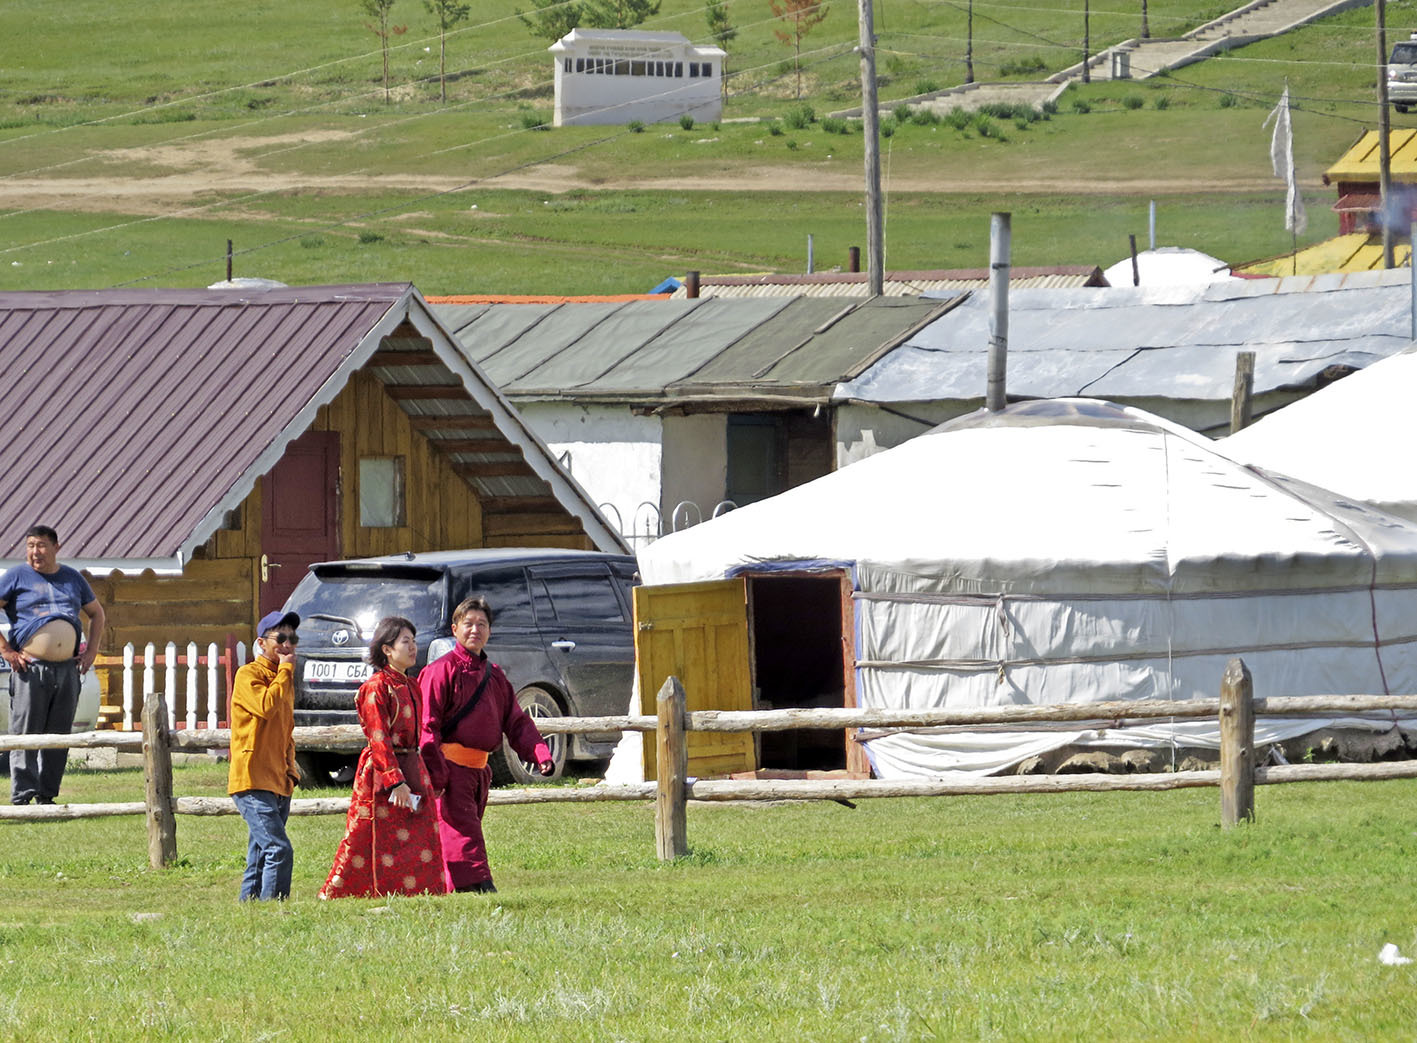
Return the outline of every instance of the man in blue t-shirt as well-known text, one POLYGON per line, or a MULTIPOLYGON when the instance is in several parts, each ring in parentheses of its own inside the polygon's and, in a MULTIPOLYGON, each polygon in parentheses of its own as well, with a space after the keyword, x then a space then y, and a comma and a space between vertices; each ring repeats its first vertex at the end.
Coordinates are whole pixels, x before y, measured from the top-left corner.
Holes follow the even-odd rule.
MULTIPOLYGON (((0 635, 0 655, 10 666, 10 733, 15 734, 66 734, 71 730, 78 702, 81 676, 94 665, 106 617, 89 584, 77 570, 58 564, 59 538, 54 528, 36 525, 26 533, 25 562, 0 575, 0 601, 11 624, 8 640, 0 635), (81 611, 88 616, 87 646, 80 653, 81 611)), ((16 751, 11 755, 12 804, 54 804, 69 754, 66 749, 34 751, 16 751)))

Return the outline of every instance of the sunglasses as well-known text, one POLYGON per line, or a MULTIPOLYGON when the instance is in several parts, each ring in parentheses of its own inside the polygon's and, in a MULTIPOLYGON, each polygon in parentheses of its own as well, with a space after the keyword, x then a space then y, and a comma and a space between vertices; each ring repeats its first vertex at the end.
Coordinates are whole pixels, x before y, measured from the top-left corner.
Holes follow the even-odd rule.
POLYGON ((279 644, 299 645, 299 636, 296 632, 278 631, 267 636, 266 640, 279 644))

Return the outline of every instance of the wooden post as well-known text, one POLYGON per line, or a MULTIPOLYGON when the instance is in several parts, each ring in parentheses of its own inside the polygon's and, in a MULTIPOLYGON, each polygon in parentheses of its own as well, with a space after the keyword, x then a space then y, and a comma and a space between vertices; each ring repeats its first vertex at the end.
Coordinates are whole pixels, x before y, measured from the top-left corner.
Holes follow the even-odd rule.
POLYGON ((1254 821, 1254 777, 1255 773, 1253 685, 1250 672, 1241 659, 1233 658, 1229 662, 1223 676, 1220 703, 1221 781, 1221 819, 1223 827, 1229 828, 1241 821, 1254 821))
POLYGON ((176 860, 176 832, 168 712, 164 699, 154 691, 145 698, 141 712, 145 782, 145 801, 150 865, 156 869, 163 868, 176 860))
POLYGON ((687 752, 685 729, 686 698, 684 690, 676 676, 667 678, 657 696, 656 760, 657 779, 655 823, 657 856, 661 860, 671 860, 688 855, 686 811, 687 793, 687 752))
POLYGON ((1232 392, 1230 430, 1231 435, 1249 426, 1252 416, 1253 381, 1255 365, 1255 351, 1241 351, 1236 354, 1235 378, 1232 392))

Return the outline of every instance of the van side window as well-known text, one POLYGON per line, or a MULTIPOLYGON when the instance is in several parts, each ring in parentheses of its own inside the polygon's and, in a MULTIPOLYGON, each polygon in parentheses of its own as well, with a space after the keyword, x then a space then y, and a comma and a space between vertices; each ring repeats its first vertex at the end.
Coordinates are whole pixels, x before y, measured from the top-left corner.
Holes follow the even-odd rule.
POLYGON ((615 588, 615 584, 604 565, 596 564, 533 571, 534 587, 540 587, 537 598, 538 620, 545 626, 547 618, 543 613, 543 597, 554 613, 554 619, 560 623, 607 623, 622 622, 626 617, 615 588))
POLYGON ((457 573, 454 579, 450 611, 466 598, 480 595, 486 599, 494 614, 493 632, 505 627, 532 627, 534 623, 525 572, 521 567, 457 573))

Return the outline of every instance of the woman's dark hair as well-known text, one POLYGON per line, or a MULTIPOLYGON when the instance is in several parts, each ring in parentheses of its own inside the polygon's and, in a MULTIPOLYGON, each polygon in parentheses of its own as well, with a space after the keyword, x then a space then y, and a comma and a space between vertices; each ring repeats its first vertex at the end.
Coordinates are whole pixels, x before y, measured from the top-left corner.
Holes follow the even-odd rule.
POLYGON ((452 616, 452 622, 455 624, 471 611, 478 611, 485 615, 490 626, 494 621, 493 610, 484 597, 479 595, 467 598, 458 604, 452 616))
POLYGON ((390 616, 380 620, 375 629, 367 653, 367 659, 375 668, 382 669, 388 666, 388 658, 383 649, 385 645, 391 646, 396 643, 403 630, 407 629, 416 636, 416 628, 412 622, 405 618, 396 616, 390 616))

